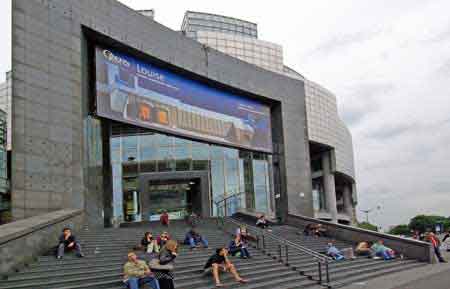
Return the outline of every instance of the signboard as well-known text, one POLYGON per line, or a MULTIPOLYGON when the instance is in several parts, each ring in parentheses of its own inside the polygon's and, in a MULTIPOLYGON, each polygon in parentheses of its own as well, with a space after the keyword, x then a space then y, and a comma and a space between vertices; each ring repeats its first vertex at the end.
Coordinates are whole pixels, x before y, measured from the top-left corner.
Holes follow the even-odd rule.
POLYGON ((97 114, 107 118, 157 130, 206 141, 267 152, 272 152, 271 122, 270 107, 262 103, 211 87, 197 81, 180 76, 172 72, 138 60, 129 56, 107 49, 96 47, 96 80, 97 114))

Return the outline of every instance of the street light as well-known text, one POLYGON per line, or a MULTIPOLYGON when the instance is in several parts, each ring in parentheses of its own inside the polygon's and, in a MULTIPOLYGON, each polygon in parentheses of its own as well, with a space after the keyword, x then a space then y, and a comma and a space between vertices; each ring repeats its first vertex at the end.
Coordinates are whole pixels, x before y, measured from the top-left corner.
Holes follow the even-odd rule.
MULTIPOLYGON (((364 210, 360 209, 360 211, 366 214, 366 222, 369 223, 369 213, 370 213, 374 210, 372 209, 368 209, 364 210)), ((376 210, 380 210, 381 208, 381 207, 379 204, 376 208, 376 210)))

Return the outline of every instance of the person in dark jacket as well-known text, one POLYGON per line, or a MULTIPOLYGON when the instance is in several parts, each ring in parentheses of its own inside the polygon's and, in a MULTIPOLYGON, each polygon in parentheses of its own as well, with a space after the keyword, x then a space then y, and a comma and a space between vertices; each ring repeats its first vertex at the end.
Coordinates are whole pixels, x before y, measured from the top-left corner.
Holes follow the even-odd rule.
POLYGON ((228 256, 228 250, 225 248, 218 248, 215 253, 208 259, 204 267, 204 273, 207 274, 212 273, 215 282, 217 287, 224 287, 224 284, 220 282, 219 273, 220 271, 225 272, 230 272, 238 283, 246 283, 249 281, 242 278, 237 271, 234 265, 229 261, 228 256))
POLYGON ((189 245, 190 245, 191 249, 195 248, 197 246, 201 243, 206 249, 208 246, 208 241, 202 236, 194 229, 193 228, 187 232, 185 237, 184 244, 189 245))
POLYGON ((64 228, 62 232, 62 234, 59 238, 59 242, 57 250, 57 259, 61 259, 64 255, 65 251, 70 251, 74 250, 77 256, 80 257, 84 257, 84 254, 82 253, 80 244, 77 242, 76 238, 72 233, 70 228, 64 228))
POLYGON ((251 257, 246 244, 242 239, 240 234, 239 234, 230 242, 229 247, 229 251, 232 256, 234 256, 240 253, 240 258, 246 259, 251 257))
POLYGON ((159 253, 159 246, 156 239, 154 238, 151 232, 146 232, 143 239, 141 240, 141 244, 146 252, 149 253, 159 253))
POLYGON ((167 233, 169 232, 164 231, 157 239, 157 243, 159 247, 160 248, 161 248, 171 239, 169 234, 167 233))
MULTIPOLYGON (((177 251, 178 245, 175 240, 168 240, 165 246, 161 250, 159 256, 159 265, 173 265, 174 260, 177 256, 177 251)), ((160 287, 160 289, 174 289, 174 276, 171 270, 159 270, 153 269, 154 274, 158 280, 160 287)))

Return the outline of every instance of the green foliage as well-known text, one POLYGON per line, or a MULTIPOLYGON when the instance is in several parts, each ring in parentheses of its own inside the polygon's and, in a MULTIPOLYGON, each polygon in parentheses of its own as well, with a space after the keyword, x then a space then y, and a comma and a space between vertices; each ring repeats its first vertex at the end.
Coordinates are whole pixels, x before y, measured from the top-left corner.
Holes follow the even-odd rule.
POLYGON ((362 223, 358 223, 358 227, 364 229, 374 231, 378 231, 378 227, 377 226, 367 222, 360 222, 362 223))
POLYGON ((400 225, 398 225, 392 228, 388 233, 394 235, 409 235, 410 233, 410 229, 408 225, 404 224, 400 225))
POLYGON ((446 230, 450 229, 450 220, 447 218, 442 216, 430 215, 418 215, 410 220, 409 227, 410 229, 419 231, 424 232, 428 230, 434 230, 436 224, 441 223, 444 225, 444 230, 446 230))

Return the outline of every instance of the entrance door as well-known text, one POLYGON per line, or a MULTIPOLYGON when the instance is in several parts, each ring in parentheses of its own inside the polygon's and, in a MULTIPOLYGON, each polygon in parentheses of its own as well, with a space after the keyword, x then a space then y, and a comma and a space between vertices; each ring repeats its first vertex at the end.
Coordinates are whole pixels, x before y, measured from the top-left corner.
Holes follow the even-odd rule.
POLYGON ((171 219, 177 219, 184 218, 185 215, 193 212, 204 217, 209 217, 211 208, 210 199, 208 172, 204 171, 189 171, 185 172, 171 172, 147 173, 139 175, 139 187, 140 209, 143 221, 154 220, 158 220, 163 210, 167 210, 171 219))
POLYGON ((142 209, 144 214, 147 218, 147 220, 154 221, 158 220, 162 212, 165 211, 169 212, 170 219, 182 219, 192 211, 192 195, 198 194, 194 190, 194 181, 180 180, 154 181, 149 180, 145 189, 142 194, 142 209))

